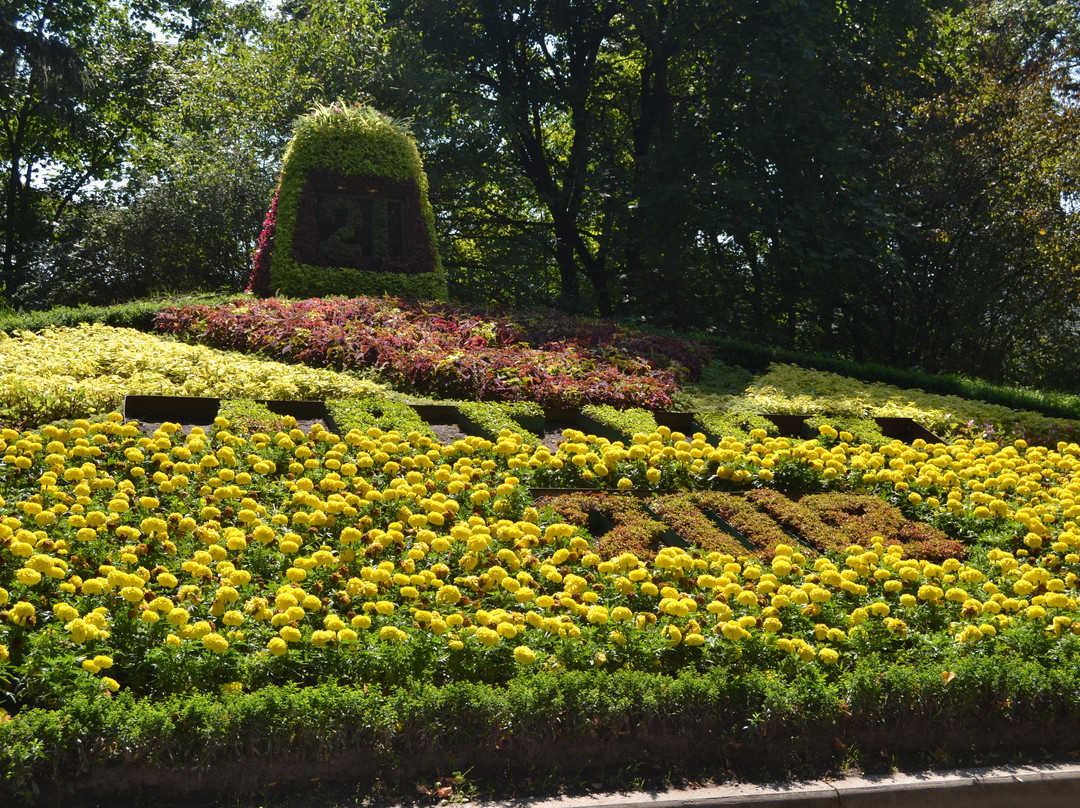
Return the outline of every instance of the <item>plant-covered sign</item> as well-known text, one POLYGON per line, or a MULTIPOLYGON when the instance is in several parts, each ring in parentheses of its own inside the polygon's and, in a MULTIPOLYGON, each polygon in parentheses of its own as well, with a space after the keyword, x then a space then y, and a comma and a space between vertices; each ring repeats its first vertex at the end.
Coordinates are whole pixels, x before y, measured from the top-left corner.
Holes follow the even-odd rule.
POLYGON ((434 241, 433 214, 427 198, 427 183, 418 152, 406 125, 367 107, 336 104, 318 107, 298 121, 285 157, 280 183, 256 250, 250 289, 260 295, 313 296, 335 294, 402 294, 426 298, 442 298, 446 296, 445 280, 434 241))

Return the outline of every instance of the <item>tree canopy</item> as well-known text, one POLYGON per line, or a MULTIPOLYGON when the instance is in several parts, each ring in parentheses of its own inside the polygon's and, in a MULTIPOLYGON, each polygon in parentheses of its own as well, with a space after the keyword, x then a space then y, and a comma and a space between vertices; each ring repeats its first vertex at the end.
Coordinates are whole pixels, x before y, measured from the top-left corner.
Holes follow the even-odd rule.
POLYGON ((0 223, 4 296, 19 306, 122 297, 151 288, 240 288, 294 120, 318 102, 365 103, 412 122, 425 164, 451 295, 475 301, 541 304, 909 366, 1031 383, 1080 386, 1080 229, 1080 10, 1071 0, 905 0, 831 4, 745 0, 290 0, 272 8, 259 3, 69 0, 32 4, 21 0, 0 11, 0 223))

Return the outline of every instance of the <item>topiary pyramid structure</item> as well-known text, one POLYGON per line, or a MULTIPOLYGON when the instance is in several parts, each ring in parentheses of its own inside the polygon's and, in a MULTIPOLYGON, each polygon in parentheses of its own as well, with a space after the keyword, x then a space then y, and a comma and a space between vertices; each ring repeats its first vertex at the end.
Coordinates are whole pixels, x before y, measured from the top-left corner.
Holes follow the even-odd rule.
POLYGON ((331 295, 351 296, 389 294, 425 299, 446 299, 446 283, 435 241, 433 213, 427 197, 427 181, 419 154, 407 125, 366 106, 317 105, 311 114, 299 118, 286 151, 280 181, 256 249, 249 290, 261 296, 278 295, 304 298, 331 295))

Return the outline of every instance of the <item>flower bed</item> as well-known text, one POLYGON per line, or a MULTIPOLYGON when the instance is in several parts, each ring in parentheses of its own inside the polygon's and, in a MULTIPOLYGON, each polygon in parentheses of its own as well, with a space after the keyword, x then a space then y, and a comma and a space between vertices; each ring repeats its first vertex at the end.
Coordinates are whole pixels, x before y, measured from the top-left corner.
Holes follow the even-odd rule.
MULTIPOLYGON (((1014 410, 1007 407, 948 395, 928 394, 921 390, 903 389, 879 382, 869 383, 832 373, 783 364, 773 364, 766 373, 757 377, 738 400, 738 407, 764 413, 823 414, 842 417, 909 417, 937 435, 1004 440, 1019 438, 1052 446, 1062 440, 1072 443, 1080 434, 1080 421, 1064 418, 1051 418, 1035 412, 1014 410)), ((842 423, 835 423, 836 428, 843 429, 842 423)))
POLYGON ((19 332, 13 336, 0 336, 0 425, 11 426, 35 425, 57 419, 83 417, 117 408, 126 394, 243 398, 312 399, 370 395, 380 389, 379 385, 334 371, 287 364, 200 346, 187 345, 131 329, 85 324, 79 327, 47 328, 37 333, 19 332))
MULTIPOLYGON (((616 664, 633 663, 640 653, 681 668, 684 655, 665 655, 689 631, 692 646, 708 646, 696 664, 706 667, 731 661, 715 634, 726 635, 712 608, 685 622, 729 583, 782 594, 835 563, 827 554, 844 550, 810 528, 815 512, 838 524, 868 503, 809 498, 806 507, 766 490, 747 493, 749 508, 730 495, 704 493, 655 500, 656 514, 673 525, 644 518, 641 502, 611 497, 593 506, 630 536, 646 536, 672 525, 689 531, 693 552, 641 547, 637 556, 618 538, 593 537, 581 520, 534 508, 525 485, 530 454, 516 438, 472 439, 441 447, 417 432, 352 431, 341 437, 324 431, 233 434, 221 418, 212 434, 182 435, 167 425, 150 437, 114 420, 28 434, 4 431, 3 482, 10 514, 2 522, 6 652, 22 670, 44 670, 43 660, 69 656, 73 667, 53 683, 23 681, 22 700, 48 705, 69 687, 124 685, 139 693, 180 692, 194 684, 252 688, 288 679, 296 668, 274 661, 296 651, 314 675, 361 681, 392 681, 442 658, 469 675, 488 676, 540 658, 571 668, 584 663, 566 637, 582 639, 616 664), (684 514, 690 506, 715 510, 761 549, 751 554, 684 514), (749 518, 754 508, 768 513, 825 556, 815 561, 749 518)), ((843 562, 862 594, 822 587, 853 609, 867 597, 885 598, 894 612, 910 584, 956 583, 969 598, 1003 591, 1044 598, 1005 607, 1052 628, 1054 616, 1072 613, 1074 523, 1057 526, 1053 513, 1076 513, 1070 492, 1040 487, 1034 512, 995 499, 995 514, 967 514, 963 499, 952 509, 957 518, 1026 525, 1015 546, 1018 556, 1042 550, 1031 586, 1020 586, 998 562, 1015 556, 997 547, 977 575, 957 559, 906 561, 884 536, 872 535, 843 562), (997 579, 993 593, 980 584, 997 579)), ((1043 469, 1048 478, 1073 465, 1074 455, 1056 455, 1024 466, 1043 469)), ((883 507, 870 527, 849 528, 864 536, 899 519, 883 507)), ((836 628, 851 617, 844 610, 830 614, 836 628)))
MULTIPOLYGON (((267 754, 333 756, 324 770, 348 777, 350 754, 372 761, 364 776, 385 778, 416 750, 417 771, 456 771, 462 747, 496 761, 514 744, 531 760, 573 762, 555 751, 595 749, 600 732, 614 767, 639 759, 643 733, 678 725, 680 742, 726 756, 779 754, 782 767, 812 754, 790 740, 801 719, 862 749, 896 748, 873 733, 912 705, 929 705, 913 726, 917 734, 945 714, 953 727, 988 717, 1023 728, 1023 710, 1068 730, 1079 710, 1068 684, 1080 659, 1078 445, 1044 447, 961 439, 949 445, 886 442, 815 421, 819 440, 781 439, 750 417, 738 416, 739 433, 712 441, 640 419, 635 426, 613 422, 622 442, 569 428, 557 448, 544 448, 515 424, 538 413, 534 405, 469 410, 490 435, 440 445, 412 407, 363 395, 376 387, 347 374, 279 364, 97 326, 0 340, 17 385, 41 379, 60 407, 31 402, 10 423, 103 411, 125 392, 195 392, 235 398, 326 398, 339 433, 304 429, 256 404, 226 400, 214 428, 186 435, 169 424, 148 435, 117 418, 0 432, 0 703, 0 798, 56 780, 71 783, 88 762, 134 761, 168 777, 208 759, 242 760, 240 746, 221 752, 217 732, 267 754), (282 753, 258 745, 286 721, 309 746, 282 753), (596 492, 534 503, 530 488, 577 487, 596 492), (319 739, 312 704, 348 725, 319 739), (553 741, 530 745, 528 731, 553 741)), ((372 309, 386 334, 407 333, 412 320, 466 342, 511 346, 519 339, 493 320, 468 323, 450 306, 439 326, 421 312, 372 309)), ((612 361, 610 380, 630 379, 597 330, 577 336, 593 361, 612 361)), ((942 743, 953 755, 995 740, 989 730, 942 743)), ((275 303, 294 326, 302 309, 275 303)), ((288 350, 309 350, 300 332, 288 350)), ((650 760, 675 759, 654 748, 650 760)))
POLYGON ((356 298, 297 301, 241 301, 225 306, 186 306, 166 310, 158 317, 159 330, 218 347, 249 352, 258 351, 283 360, 341 369, 376 368, 395 384, 431 396, 474 400, 529 401, 547 407, 575 407, 590 403, 653 407, 669 405, 679 379, 700 369, 704 353, 693 344, 673 339, 642 335, 614 325, 571 320, 559 315, 512 318, 504 312, 467 309, 449 304, 416 304, 394 299, 356 298))

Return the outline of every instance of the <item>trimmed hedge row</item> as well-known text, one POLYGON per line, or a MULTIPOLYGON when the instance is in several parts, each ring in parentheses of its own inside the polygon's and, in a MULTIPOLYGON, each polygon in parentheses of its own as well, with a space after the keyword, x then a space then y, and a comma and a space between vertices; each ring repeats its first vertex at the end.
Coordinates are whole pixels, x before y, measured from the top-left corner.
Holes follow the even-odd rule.
POLYGON ((476 786, 507 798, 507 782, 544 782, 549 788, 571 783, 586 768, 592 783, 647 762, 677 776, 754 777, 829 773, 853 760, 892 766, 974 763, 989 755, 1034 757, 1071 751, 1080 721, 1080 697, 1068 659, 1052 670, 1020 659, 1009 667, 980 657, 886 665, 868 658, 849 674, 835 679, 809 672, 686 673, 673 678, 644 672, 550 671, 514 678, 505 687, 461 681, 440 687, 419 682, 403 688, 269 687, 248 695, 175 697, 156 703, 121 694, 112 699, 77 697, 57 711, 27 711, 0 725, 0 799, 6 804, 60 802, 73 808, 103 799, 164 805, 263 794, 267 783, 310 796, 311 781, 368 790, 378 781, 395 796, 415 794, 415 784, 467 769, 476 786))
POLYGON ((115 327, 124 327, 146 332, 154 331, 155 317, 164 309, 173 306, 193 304, 218 305, 234 299, 236 295, 201 294, 149 300, 142 300, 108 306, 85 306, 71 307, 59 306, 46 311, 13 312, 0 314, 0 332, 9 333, 20 330, 27 331, 40 331, 48 327, 69 327, 87 323, 98 323, 115 327))

